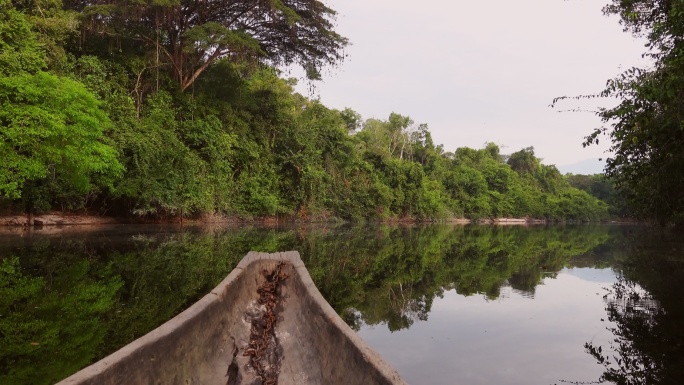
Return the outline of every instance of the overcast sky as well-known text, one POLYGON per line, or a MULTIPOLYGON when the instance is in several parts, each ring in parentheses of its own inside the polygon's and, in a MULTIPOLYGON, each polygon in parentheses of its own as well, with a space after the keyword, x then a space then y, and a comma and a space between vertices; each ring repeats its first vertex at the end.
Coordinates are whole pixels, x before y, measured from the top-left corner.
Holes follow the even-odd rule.
MULTIPOLYGON (((326 2, 338 12, 337 31, 350 39, 349 58, 340 67, 324 73, 322 82, 317 82, 315 94, 328 107, 341 109, 351 107, 365 118, 387 119, 391 111, 410 116, 416 124, 427 123, 435 141, 449 151, 464 146, 479 148, 490 141, 500 144, 503 153, 509 153, 534 145, 536 155, 547 164, 565 165, 606 156, 607 141, 599 147, 581 148, 582 139, 601 123, 592 113, 559 112, 549 107, 553 97, 591 93, 602 90, 606 80, 635 65, 643 65, 643 42, 622 31, 616 17, 604 17, 600 9, 609 0, 491 0, 487 1, 459 0, 346 0, 326 2)), ((580 106, 579 102, 569 101, 560 105, 563 110, 580 106)), ((308 94, 306 83, 300 81, 299 92, 308 94)), ((581 107, 594 107, 595 102, 581 107)))

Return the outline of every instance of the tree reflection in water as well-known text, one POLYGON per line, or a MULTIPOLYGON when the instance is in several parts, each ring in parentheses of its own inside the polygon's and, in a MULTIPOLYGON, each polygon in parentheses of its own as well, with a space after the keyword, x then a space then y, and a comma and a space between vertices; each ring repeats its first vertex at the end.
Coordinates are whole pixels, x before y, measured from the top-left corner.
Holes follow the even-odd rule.
POLYGON ((532 296, 541 279, 555 276, 563 267, 576 264, 576 258, 613 241, 619 233, 615 228, 599 226, 505 227, 436 225, 422 226, 258 229, 254 228, 194 229, 175 230, 166 228, 140 229, 128 226, 118 232, 41 237, 23 241, 0 242, 0 383, 14 385, 51 383, 108 354, 159 325, 187 307, 215 286, 249 250, 265 251, 299 250, 316 285, 328 301, 356 330, 362 325, 385 325, 391 331, 404 329, 428 317, 434 300, 452 289, 465 296, 479 294, 489 299, 499 298, 502 288, 509 287, 532 296), (44 325, 42 336, 16 337, 33 321, 44 325), (92 330, 88 341, 81 341, 69 332, 75 330, 92 330), (61 360, 63 348, 70 352, 69 360, 61 360))
POLYGON ((410 327, 414 322, 427 319, 434 300, 446 291, 455 289, 459 294, 467 296, 480 294, 489 299, 497 299, 503 287, 509 286, 528 297, 533 297, 536 286, 545 278, 552 278, 576 256, 584 254, 611 239, 615 235, 608 227, 575 226, 538 228, 473 226, 469 227, 430 226, 426 227, 388 227, 375 232, 355 231, 350 238, 338 233, 324 242, 319 239, 313 249, 304 246, 305 261, 321 291, 334 308, 343 313, 348 323, 357 330, 362 324, 373 325, 385 324, 391 332, 410 327), (321 254, 320 243, 327 244, 324 262, 310 257, 321 254), (325 265, 316 268, 321 261, 325 265))
POLYGON ((621 275, 605 296, 607 320, 615 325, 607 328, 614 334, 614 341, 608 346, 598 346, 590 342, 585 344, 586 351, 595 358, 600 365, 604 366, 604 371, 597 382, 609 382, 622 385, 681 384, 684 377, 684 294, 684 247, 674 234, 632 234, 626 254, 618 265, 621 275))

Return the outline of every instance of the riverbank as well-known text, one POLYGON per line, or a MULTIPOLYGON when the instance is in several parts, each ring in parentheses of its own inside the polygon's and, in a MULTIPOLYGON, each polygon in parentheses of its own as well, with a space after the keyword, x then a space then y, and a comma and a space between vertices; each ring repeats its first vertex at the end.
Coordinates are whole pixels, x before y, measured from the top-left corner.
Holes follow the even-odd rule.
MULTIPOLYGON (((31 227, 54 226, 87 225, 134 224, 192 224, 225 223, 239 224, 243 223, 272 225, 285 223, 302 222, 312 223, 321 222, 327 223, 331 220, 320 219, 294 220, 293 218, 263 217, 246 218, 234 216, 212 215, 206 215, 195 218, 188 218, 172 217, 148 219, 142 218, 119 218, 87 214, 63 213, 54 212, 46 214, 35 215, 31 218, 27 215, 8 215, 0 216, 0 227, 31 227)), ((470 224, 521 225, 546 224, 547 220, 528 218, 500 218, 472 220, 467 218, 448 218, 430 222, 457 224, 470 224)), ((411 218, 394 218, 383 221, 383 223, 423 223, 411 218)))
MULTIPOLYGON (((63 214, 49 213, 51 214, 33 215, 33 226, 39 227, 44 226, 84 225, 99 225, 123 223, 115 218, 109 217, 88 215, 68 214, 63 214)), ((19 227, 29 227, 31 219, 28 215, 9 215, 7 216, 0 216, 0 226, 19 227)))

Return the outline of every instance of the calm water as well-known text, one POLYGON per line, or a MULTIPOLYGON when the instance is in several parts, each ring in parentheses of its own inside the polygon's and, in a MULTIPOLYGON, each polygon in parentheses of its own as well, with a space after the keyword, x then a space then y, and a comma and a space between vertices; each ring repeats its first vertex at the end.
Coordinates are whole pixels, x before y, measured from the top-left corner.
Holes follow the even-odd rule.
POLYGON ((680 384, 684 369, 684 237, 642 227, 602 226, 501 227, 436 225, 411 227, 191 228, 155 226, 116 226, 96 229, 78 228, 0 234, 0 384, 52 384, 103 357, 174 316, 213 288, 249 250, 266 251, 299 250, 316 284, 329 302, 358 333, 397 369, 410 384, 554 384, 605 381, 622 384, 680 384))

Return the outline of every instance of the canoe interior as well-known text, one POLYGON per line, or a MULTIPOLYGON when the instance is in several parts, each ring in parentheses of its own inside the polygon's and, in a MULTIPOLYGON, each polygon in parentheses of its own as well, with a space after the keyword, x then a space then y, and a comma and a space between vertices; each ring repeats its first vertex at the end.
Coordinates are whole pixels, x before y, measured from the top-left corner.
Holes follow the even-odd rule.
POLYGON ((163 325, 111 355, 62 381, 58 385, 90 384, 213 385, 265 384, 255 373, 248 357, 243 354, 249 348, 251 323, 260 307, 257 290, 265 281, 264 271, 273 271, 282 260, 282 270, 288 277, 281 282, 276 306, 277 322, 274 329, 279 373, 277 380, 278 385, 311 384, 405 384, 398 374, 358 337, 327 303, 316 288, 297 252, 289 252, 269 254, 250 252, 230 274, 212 291, 188 309, 163 325))

